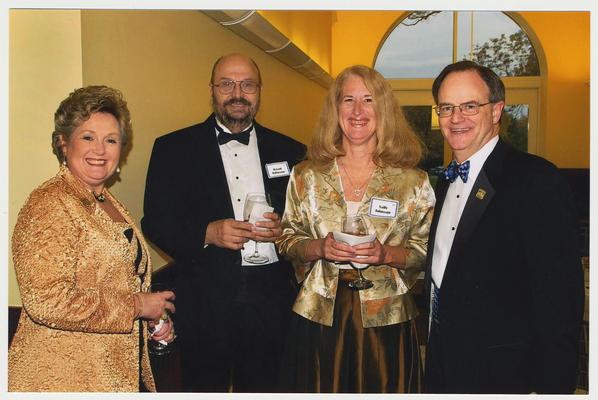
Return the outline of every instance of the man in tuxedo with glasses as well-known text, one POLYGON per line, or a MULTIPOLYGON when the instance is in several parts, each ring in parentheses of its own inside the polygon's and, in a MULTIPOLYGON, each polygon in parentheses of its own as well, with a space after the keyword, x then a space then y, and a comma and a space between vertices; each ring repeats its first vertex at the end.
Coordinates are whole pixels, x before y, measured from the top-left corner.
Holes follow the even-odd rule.
POLYGON ((428 244, 426 287, 430 302, 430 327, 426 357, 424 389, 430 393, 572 393, 575 388, 578 356, 578 344, 583 308, 583 277, 577 245, 578 236, 576 215, 571 192, 555 166, 542 158, 518 151, 499 138, 501 116, 505 105, 505 90, 502 81, 492 70, 468 61, 461 61, 446 67, 434 81, 433 92, 442 133, 453 152, 453 161, 439 179, 436 189, 437 201, 428 244))
POLYGON ((147 175, 142 226, 145 235, 154 243, 175 260, 174 287, 177 297, 176 323, 182 364, 183 390, 197 392, 268 392, 276 390, 276 380, 287 321, 296 293, 296 285, 291 265, 278 255, 273 242, 281 234, 280 221, 284 207, 286 188, 291 168, 305 156, 305 145, 262 126, 254 120, 259 108, 262 82, 259 68, 253 60, 241 54, 229 54, 218 59, 214 64, 210 84, 213 113, 202 123, 179 130, 158 138, 154 144, 147 175), (243 207, 246 195, 252 192, 268 193, 275 212, 263 214, 268 220, 253 224, 243 221, 243 207), (254 251, 255 241, 259 242, 259 252, 269 258, 264 264, 254 264, 243 259, 254 251))

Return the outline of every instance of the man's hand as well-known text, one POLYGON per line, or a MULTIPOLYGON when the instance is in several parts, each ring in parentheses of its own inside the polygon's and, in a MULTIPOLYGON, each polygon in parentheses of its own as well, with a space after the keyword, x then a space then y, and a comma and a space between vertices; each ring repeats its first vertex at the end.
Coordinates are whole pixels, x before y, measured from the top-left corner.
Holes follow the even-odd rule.
POLYGON ((254 227, 253 227, 251 239, 256 241, 263 242, 273 242, 281 236, 282 232, 281 226, 281 222, 280 218, 277 213, 271 212, 267 212, 263 214, 263 217, 268 219, 268 221, 257 221, 254 227))
POLYGON ((205 244, 213 245, 234 250, 240 250, 248 240, 253 238, 252 229, 253 225, 247 222, 237 221, 233 219, 226 219, 222 220, 219 220, 209 223, 206 231, 205 244))

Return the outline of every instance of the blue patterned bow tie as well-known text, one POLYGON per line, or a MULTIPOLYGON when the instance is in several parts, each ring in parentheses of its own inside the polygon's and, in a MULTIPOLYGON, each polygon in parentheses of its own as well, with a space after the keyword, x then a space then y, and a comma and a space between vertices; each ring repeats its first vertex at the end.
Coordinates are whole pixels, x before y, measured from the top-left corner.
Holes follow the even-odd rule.
POLYGON ((444 175, 445 179, 452 183, 456 180, 457 176, 460 176, 463 182, 466 183, 468 178, 470 164, 469 160, 464 162, 465 163, 459 164, 454 160, 453 160, 444 171, 444 175))

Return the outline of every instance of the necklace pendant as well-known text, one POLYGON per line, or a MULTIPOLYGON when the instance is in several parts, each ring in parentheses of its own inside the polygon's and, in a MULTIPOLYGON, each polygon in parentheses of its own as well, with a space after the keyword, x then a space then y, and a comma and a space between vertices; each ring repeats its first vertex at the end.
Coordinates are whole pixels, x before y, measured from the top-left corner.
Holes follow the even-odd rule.
POLYGON ((102 203, 106 201, 105 196, 103 192, 100 192, 100 194, 96 194, 93 190, 92 193, 94 197, 97 201, 102 203))
POLYGON ((361 189, 354 189, 353 192, 355 196, 360 196, 362 191, 361 189))

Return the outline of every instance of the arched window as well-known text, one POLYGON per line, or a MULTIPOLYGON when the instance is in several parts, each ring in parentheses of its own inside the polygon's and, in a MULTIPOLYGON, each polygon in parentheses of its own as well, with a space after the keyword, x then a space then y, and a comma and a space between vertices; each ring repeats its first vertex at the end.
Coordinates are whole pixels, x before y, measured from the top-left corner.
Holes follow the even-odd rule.
POLYGON ((432 111, 433 101, 431 90, 433 80, 447 64, 464 59, 472 60, 493 69, 504 81, 506 89, 506 105, 501 126, 501 136, 523 151, 540 154, 538 135, 540 77, 541 73, 537 52, 524 29, 509 16, 501 12, 416 11, 408 14, 391 29, 379 47, 374 66, 379 71, 389 80, 409 120, 428 146, 429 154, 421 166, 433 172, 448 161, 451 152, 445 148, 435 115, 432 111))

